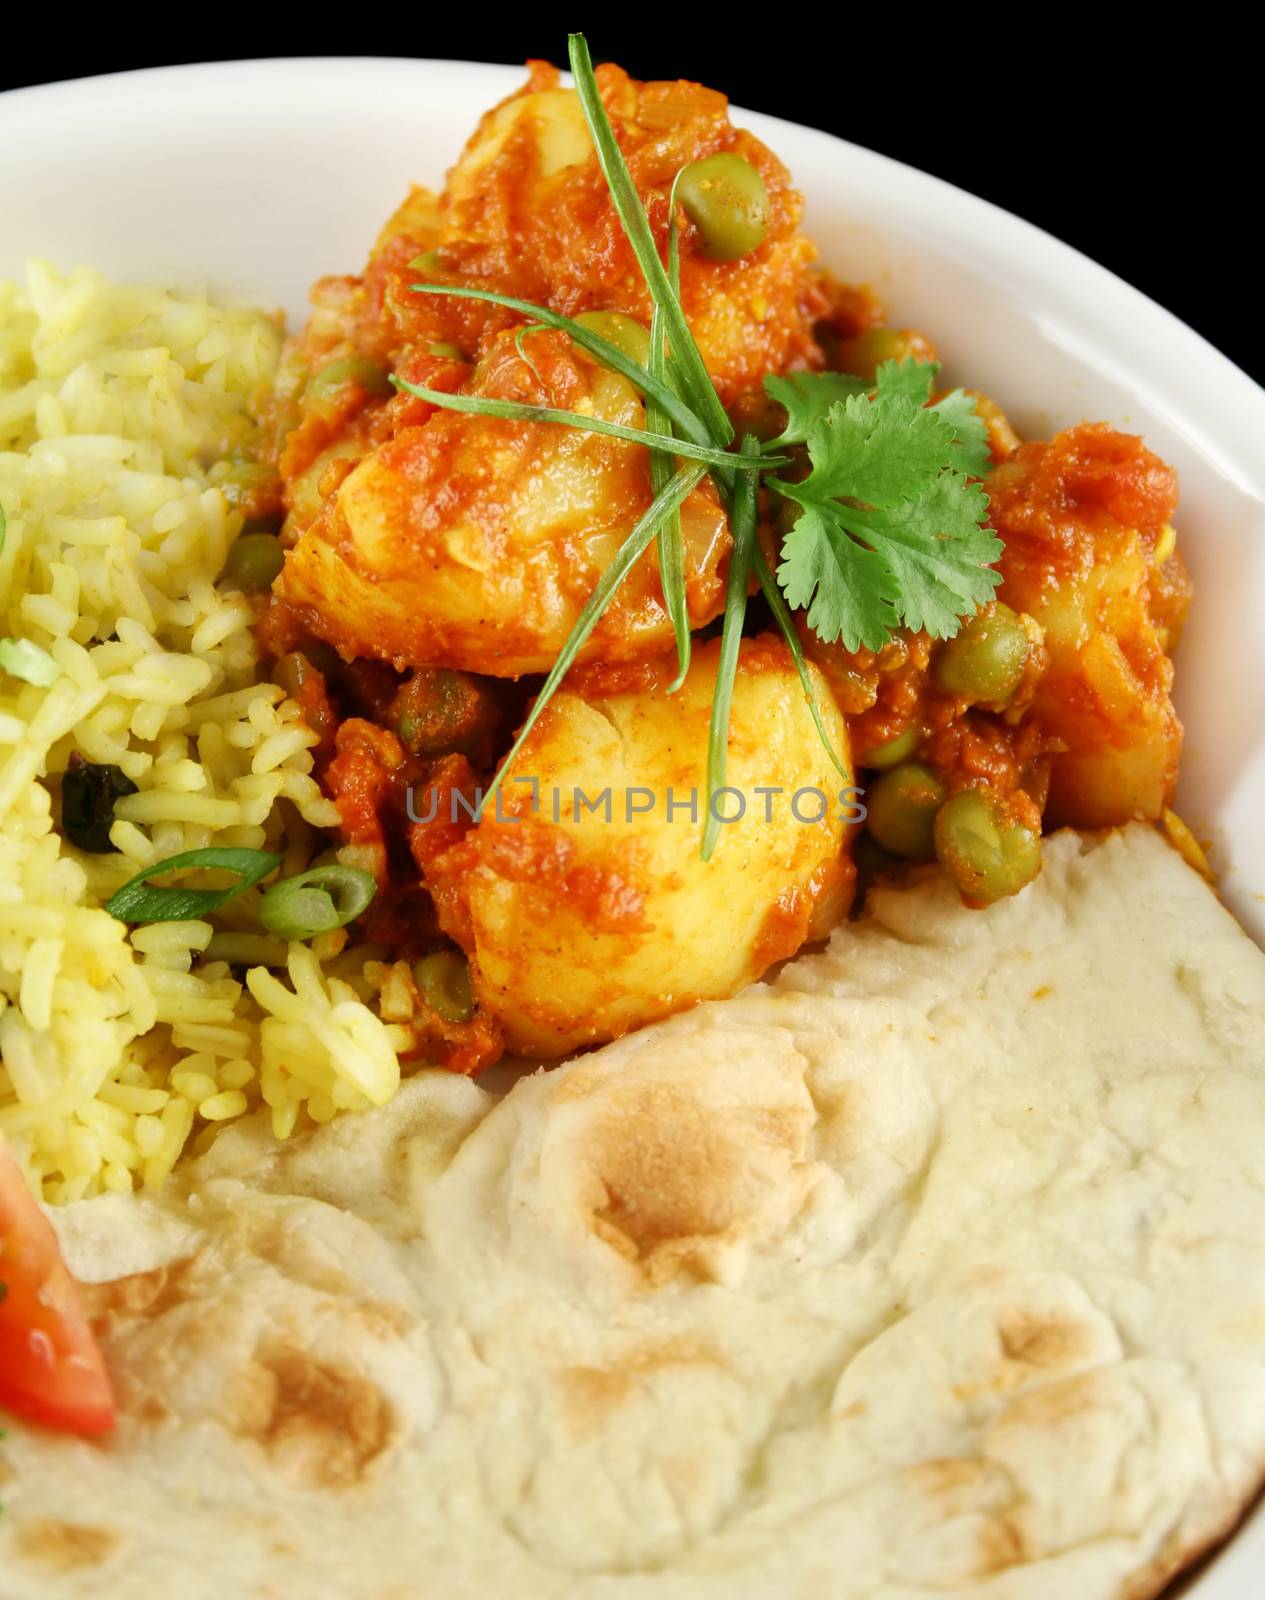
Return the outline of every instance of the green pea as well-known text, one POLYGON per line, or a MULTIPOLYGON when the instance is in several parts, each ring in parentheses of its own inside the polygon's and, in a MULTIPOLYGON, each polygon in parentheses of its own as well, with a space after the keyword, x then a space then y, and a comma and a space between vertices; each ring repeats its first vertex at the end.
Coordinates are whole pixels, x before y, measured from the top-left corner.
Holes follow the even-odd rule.
POLYGON ((307 871, 273 885, 263 895, 259 904, 259 920, 270 933, 285 939, 304 940, 341 928, 362 914, 373 900, 378 888, 372 874, 336 862, 307 871))
POLYGON ((280 478, 275 468, 267 464, 251 461, 238 461, 230 465, 217 484, 229 505, 234 508, 253 505, 262 499, 269 500, 280 492, 280 478))
POLYGON ((242 533, 230 548, 223 574, 224 580, 235 585, 246 593, 260 593, 269 589, 281 571, 284 563, 284 551, 277 535, 267 532, 242 533))
POLYGON ((442 270, 443 266, 439 249, 433 248, 422 253, 411 259, 408 263, 409 268, 423 274, 431 274, 442 270))
POLYGON ((328 678, 337 671, 340 661, 336 651, 319 640, 306 643, 303 650, 290 652, 280 658, 273 671, 273 680, 281 686, 289 698, 299 698, 306 682, 314 675, 328 678))
POLYGON ((304 397, 307 402, 327 398, 343 387, 354 385, 370 396, 387 396, 394 392, 387 369, 378 363, 364 358, 350 358, 333 362, 325 366, 310 379, 306 387, 304 397))
POLYGON ((907 762, 884 773, 870 788, 865 798, 868 811, 868 829, 880 846, 897 856, 930 859, 934 854, 933 826, 936 814, 946 798, 945 784, 929 768, 919 763, 907 762))
POLYGON ((899 765, 913 755, 918 741, 917 729, 910 727, 882 744, 871 749, 865 756, 862 764, 873 769, 885 769, 899 765))
POLYGON ((460 348, 450 341, 438 341, 428 345, 428 352, 431 356, 455 360, 463 360, 463 354, 460 348))
POLYGON ((610 311, 590 311, 580 313, 573 320, 581 326, 612 344, 631 360, 642 366, 648 366, 650 352, 650 339, 648 330, 640 321, 622 313, 610 311))
POLYGON ((1013 694, 1021 682, 1030 651, 1030 641, 1021 621, 1009 607, 999 602, 991 612, 978 614, 964 624, 957 635, 943 644, 936 653, 932 671, 936 683, 949 694, 976 702, 1003 703, 1013 694))
POLYGON ((683 209, 699 231, 704 252, 711 259, 722 263, 737 260, 756 250, 766 238, 770 212, 769 196, 763 178, 751 163, 729 151, 694 162, 683 168, 677 182, 677 196, 683 209))
POLYGON ((470 1021, 475 1009, 468 964, 461 954, 452 950, 439 950, 416 962, 413 971, 414 981, 425 1004, 445 1021, 457 1023, 470 1021))
POLYGON ((450 668, 420 667, 400 686, 387 711, 405 748, 413 754, 431 759, 457 751, 473 755, 494 737, 499 722, 498 705, 488 680, 450 668))
POLYGON ((1042 860, 1040 835, 1008 818, 1003 803, 995 796, 981 789, 965 789, 946 800, 934 822, 935 853, 965 899, 982 905, 1016 893, 1037 876, 1042 860))
POLYGON ((839 370, 870 380, 875 378, 879 366, 888 361, 929 360, 936 358, 934 349, 923 336, 913 331, 888 328, 875 328, 839 342, 836 357, 839 370))

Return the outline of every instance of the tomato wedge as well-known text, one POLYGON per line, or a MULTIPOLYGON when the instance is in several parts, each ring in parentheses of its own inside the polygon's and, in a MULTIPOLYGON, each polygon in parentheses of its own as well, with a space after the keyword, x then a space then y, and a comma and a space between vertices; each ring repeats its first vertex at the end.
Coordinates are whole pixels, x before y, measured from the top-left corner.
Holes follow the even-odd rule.
POLYGON ((78 1299, 75 1285, 61 1257, 55 1233, 30 1192, 11 1154, 0 1144, 0 1407, 53 1428, 83 1434, 99 1434, 115 1426, 114 1400, 105 1362, 78 1299))

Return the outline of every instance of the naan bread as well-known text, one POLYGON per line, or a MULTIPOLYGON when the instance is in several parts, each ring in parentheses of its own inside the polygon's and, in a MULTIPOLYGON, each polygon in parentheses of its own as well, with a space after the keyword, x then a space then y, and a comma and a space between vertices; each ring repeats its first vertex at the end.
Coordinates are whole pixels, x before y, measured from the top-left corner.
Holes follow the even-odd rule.
POLYGON ((1037 884, 982 913, 965 911, 939 877, 872 893, 868 917, 738 999, 693 1010, 492 1098, 470 1082, 435 1072, 409 1082, 393 1104, 278 1150, 258 1130, 228 1130, 169 1197, 94 1199, 57 1218, 73 1268, 86 1277, 123 1402, 119 1434, 102 1446, 10 1427, 0 1453, 0 1593, 8 1600, 101 1595, 190 1600, 931 1600, 1145 1600, 1237 1520, 1265 1473, 1265 958, 1156 832, 1137 825, 1104 838, 1056 837, 1037 884))

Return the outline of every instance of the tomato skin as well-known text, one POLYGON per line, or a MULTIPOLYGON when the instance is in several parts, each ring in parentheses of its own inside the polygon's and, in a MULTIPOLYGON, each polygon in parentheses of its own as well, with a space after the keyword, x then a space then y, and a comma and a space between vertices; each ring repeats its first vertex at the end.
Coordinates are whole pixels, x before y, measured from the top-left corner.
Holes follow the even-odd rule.
POLYGON ((62 1259, 54 1230, 30 1193, 12 1155, 0 1145, 0 1343, 0 1407, 54 1429, 88 1435, 105 1433, 115 1426, 115 1406, 106 1364, 79 1301, 75 1285, 62 1259))

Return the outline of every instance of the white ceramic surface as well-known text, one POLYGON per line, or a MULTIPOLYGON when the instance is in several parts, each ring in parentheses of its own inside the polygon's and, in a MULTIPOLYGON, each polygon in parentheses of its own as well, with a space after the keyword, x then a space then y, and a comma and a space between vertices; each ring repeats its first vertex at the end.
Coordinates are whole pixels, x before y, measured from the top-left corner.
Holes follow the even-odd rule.
MULTIPOLYGON (((808 201, 808 229, 840 276, 874 285, 900 322, 924 328, 937 340, 951 376, 993 394, 1029 436, 1091 417, 1137 431, 1182 473, 1178 532, 1198 588, 1193 616, 1179 655, 1179 706, 1189 729, 1179 806, 1200 833, 1213 837, 1228 901, 1259 941, 1265 937, 1265 601, 1265 393, 1197 335, 1105 270, 1022 222, 935 179, 818 132, 756 115, 740 114, 788 163, 808 201)), ((0 276, 19 273, 27 254, 149 281, 198 283, 303 317, 308 284, 323 273, 358 270, 375 232, 413 180, 437 184, 481 111, 522 80, 518 70, 487 65, 358 59, 257 62, 165 69, 0 95, 0 276)), ((1189 1589, 1190 1600, 1258 1600, 1265 1591, 1265 1514, 1263 1510, 1189 1589)))

